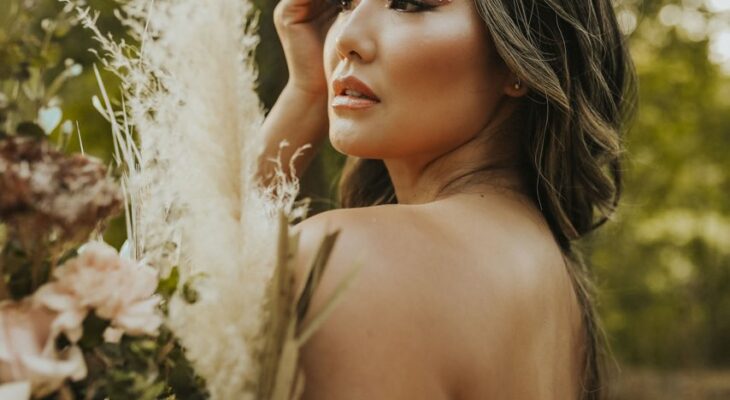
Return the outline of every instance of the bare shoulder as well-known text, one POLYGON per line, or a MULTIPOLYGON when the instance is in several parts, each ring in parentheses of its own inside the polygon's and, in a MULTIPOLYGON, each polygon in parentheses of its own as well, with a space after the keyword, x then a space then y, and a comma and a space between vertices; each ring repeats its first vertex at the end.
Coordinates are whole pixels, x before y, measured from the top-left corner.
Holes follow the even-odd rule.
POLYGON ((297 258, 298 286, 302 284, 304 270, 324 234, 339 229, 340 233, 326 268, 319 288, 313 297, 311 309, 317 311, 356 262, 361 264, 360 270, 330 316, 302 348, 301 363, 306 379, 303 400, 352 399, 449 399, 437 366, 437 357, 430 352, 439 350, 424 338, 420 328, 426 325, 426 321, 419 321, 427 312, 421 308, 428 306, 415 296, 414 283, 398 271, 401 260, 387 256, 396 254, 393 242, 397 233, 388 228, 397 223, 391 210, 374 208, 338 210, 317 215, 299 224, 295 229, 300 232, 300 253, 297 258))
POLYGON ((378 206, 361 208, 331 210, 306 219, 294 227, 294 231, 300 234, 300 261, 308 260, 314 253, 324 235, 337 231, 338 237, 332 256, 332 265, 339 266, 331 269, 330 275, 340 272, 341 264, 351 264, 356 262, 367 263, 389 261, 394 262, 407 256, 402 246, 406 241, 417 239, 412 236, 414 226, 408 222, 413 219, 407 208, 395 206, 378 206))
POLYGON ((552 398, 546 395, 561 378, 548 376, 543 370, 571 367, 571 361, 562 356, 575 344, 570 338, 562 341, 558 336, 570 337, 567 314, 570 308, 569 284, 560 273, 561 258, 540 230, 509 210, 500 210, 495 214, 475 212, 467 206, 436 210, 431 207, 388 206, 330 211, 306 220, 295 228, 301 233, 300 254, 296 263, 300 282, 304 269, 325 232, 341 231, 312 307, 318 309, 356 262, 362 264, 361 271, 328 320, 303 348, 302 363, 308 383, 304 399, 359 398, 425 399, 502 397, 509 398, 552 398), (537 392, 525 391, 524 387, 544 387, 537 392), (525 385, 532 378, 534 385, 525 385))

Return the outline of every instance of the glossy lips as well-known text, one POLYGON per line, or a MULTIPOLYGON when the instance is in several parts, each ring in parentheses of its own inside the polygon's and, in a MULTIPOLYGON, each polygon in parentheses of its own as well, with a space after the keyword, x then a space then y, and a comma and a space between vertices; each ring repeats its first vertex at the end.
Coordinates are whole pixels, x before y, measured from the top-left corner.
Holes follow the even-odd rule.
POLYGON ((352 110, 368 108, 377 104, 381 101, 366 84, 353 76, 351 75, 342 78, 334 79, 333 84, 334 99, 330 105, 336 109, 350 109, 352 110))

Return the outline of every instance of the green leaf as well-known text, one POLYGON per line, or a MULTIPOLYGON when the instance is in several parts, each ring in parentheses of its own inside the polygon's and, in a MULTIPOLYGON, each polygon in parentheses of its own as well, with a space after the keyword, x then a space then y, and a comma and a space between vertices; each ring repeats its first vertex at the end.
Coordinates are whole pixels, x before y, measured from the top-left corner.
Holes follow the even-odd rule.
POLYGON ((155 340, 148 339, 144 338, 136 338, 136 340, 130 342, 129 349, 135 354, 139 356, 146 357, 152 354, 156 351, 157 347, 155 340))
POLYGON ((4 247, 7 241, 8 232, 7 231, 7 226, 1 222, 0 223, 0 249, 1 251, 4 247))
POLYGON ((321 309, 314 315, 309 323, 301 328, 301 332, 296 339, 301 347, 328 317, 331 313, 346 291, 360 271, 363 266, 363 263, 357 263, 348 271, 344 278, 340 281, 331 295, 325 302, 321 309))
POLYGON ((56 22, 55 28, 53 33, 55 38, 61 38, 67 35, 73 26, 72 27, 71 21, 65 19, 61 19, 57 21, 56 22))
POLYGON ((303 320, 309 308, 312 297, 319 284, 335 243, 341 231, 337 230, 324 236, 316 253, 310 267, 305 286, 297 303, 297 314, 299 323, 303 320))
POLYGON ((57 45, 50 45, 43 57, 44 64, 43 66, 47 68, 54 68, 59 64, 62 57, 62 49, 57 45))
POLYGON ((156 293, 161 295, 164 299, 169 300, 177 289, 179 282, 180 277, 178 266, 174 266, 167 277, 159 280, 157 288, 156 293))

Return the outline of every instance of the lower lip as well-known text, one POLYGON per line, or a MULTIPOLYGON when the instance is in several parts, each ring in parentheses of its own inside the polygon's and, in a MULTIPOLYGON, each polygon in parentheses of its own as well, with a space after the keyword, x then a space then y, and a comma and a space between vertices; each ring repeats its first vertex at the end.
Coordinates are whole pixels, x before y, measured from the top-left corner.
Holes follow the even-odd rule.
POLYGON ((343 109, 356 110, 369 108, 379 103, 379 101, 363 98, 348 96, 337 95, 332 101, 331 106, 336 109, 343 109))

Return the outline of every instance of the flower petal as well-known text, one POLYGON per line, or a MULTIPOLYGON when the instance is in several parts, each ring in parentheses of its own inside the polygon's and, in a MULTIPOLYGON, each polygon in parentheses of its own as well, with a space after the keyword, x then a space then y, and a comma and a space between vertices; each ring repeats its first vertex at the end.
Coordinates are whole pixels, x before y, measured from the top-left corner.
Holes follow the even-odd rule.
POLYGON ((31 385, 29 381, 18 381, 20 382, 15 382, 0 384, 0 399, 7 400, 30 400, 31 392, 31 385))
POLYGON ((33 387, 32 391, 35 397, 42 397, 51 393, 58 389, 68 377, 76 381, 82 379, 86 376, 87 371, 82 352, 76 345, 66 350, 60 359, 47 358, 39 356, 29 355, 20 358, 29 372, 29 377, 33 387))
POLYGON ((159 302, 159 297, 154 296, 146 300, 141 301, 127 307, 119 313, 112 322, 113 325, 124 330, 127 334, 134 335, 155 335, 162 321, 161 317, 157 311, 157 306, 159 302))
POLYGON ((124 330, 111 327, 107 327, 104 332, 103 335, 105 342, 110 343, 119 343, 121 339, 124 334, 124 330))

